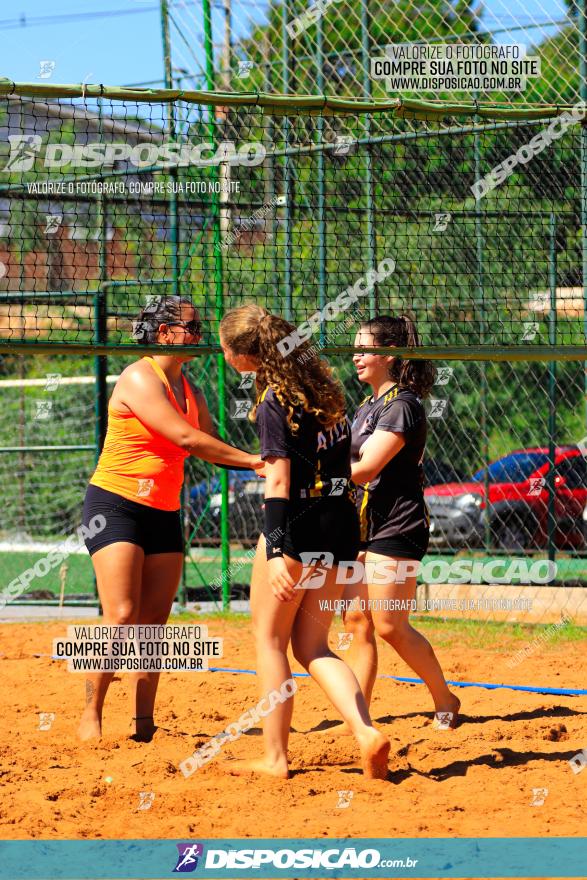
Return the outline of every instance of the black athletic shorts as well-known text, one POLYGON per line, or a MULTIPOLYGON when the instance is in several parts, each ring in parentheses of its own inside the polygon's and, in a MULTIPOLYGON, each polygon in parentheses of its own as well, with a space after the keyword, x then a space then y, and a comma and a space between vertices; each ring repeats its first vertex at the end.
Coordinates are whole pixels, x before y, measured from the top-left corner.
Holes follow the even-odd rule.
POLYGON ((360 549, 387 556, 410 559, 421 561, 428 548, 429 540, 429 529, 420 527, 393 537, 388 537, 379 539, 375 538, 367 542, 362 542, 360 549))
POLYGON ((360 539, 360 529, 358 516, 355 505, 350 499, 321 497, 314 499, 290 501, 283 550, 284 554, 302 562, 301 552, 320 554, 326 552, 333 554, 333 563, 344 561, 354 561, 358 552, 360 539))
POLYGON ((143 548, 145 555, 176 552, 183 553, 183 541, 180 515, 180 511, 166 511, 153 508, 124 498, 117 494, 89 483, 87 489, 83 509, 83 523, 86 528, 90 528, 89 523, 98 513, 106 519, 106 526, 92 537, 85 540, 86 547, 91 555, 101 548, 116 542, 130 542, 143 548))

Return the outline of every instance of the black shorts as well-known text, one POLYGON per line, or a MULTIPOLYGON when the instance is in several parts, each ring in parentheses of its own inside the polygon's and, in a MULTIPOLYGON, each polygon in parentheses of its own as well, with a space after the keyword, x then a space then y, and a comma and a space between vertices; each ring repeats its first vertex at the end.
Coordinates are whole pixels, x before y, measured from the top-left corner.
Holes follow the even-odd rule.
POLYGON ((288 517, 283 547, 284 554, 302 562, 301 553, 310 553, 318 555, 322 553, 333 553, 333 563, 344 561, 354 561, 358 552, 360 539, 360 531, 358 515, 354 504, 350 499, 325 497, 308 500, 292 500, 288 508, 288 517))
POLYGON ((421 561, 428 548, 430 532, 428 528, 417 528, 396 536, 370 540, 366 542, 361 542, 361 550, 388 556, 421 561))
POLYGON ((183 554, 183 540, 180 516, 180 511, 165 511, 140 504, 90 483, 87 488, 83 509, 83 524, 87 529, 92 518, 99 514, 105 518, 106 524, 102 530, 85 540, 86 547, 91 555, 103 547, 118 542, 129 542, 140 546, 146 555, 177 552, 183 554))

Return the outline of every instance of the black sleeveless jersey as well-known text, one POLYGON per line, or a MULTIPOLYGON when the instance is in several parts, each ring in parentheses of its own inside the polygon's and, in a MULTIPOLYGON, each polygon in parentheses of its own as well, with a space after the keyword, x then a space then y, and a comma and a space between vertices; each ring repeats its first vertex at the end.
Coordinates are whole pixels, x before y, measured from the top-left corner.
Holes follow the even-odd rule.
POLYGON ((375 478, 363 486, 357 486, 356 501, 361 523, 361 540, 367 542, 401 535, 416 528, 429 527, 429 516, 423 493, 424 480, 422 463, 427 435, 427 425, 424 407, 421 400, 411 390, 395 386, 375 400, 371 397, 364 400, 357 410, 352 425, 352 463, 360 459, 360 449, 376 429, 405 434, 405 446, 389 461, 375 478))
POLYGON ((315 416, 299 406, 294 409, 293 421, 299 426, 297 432, 293 432, 287 422, 287 411, 269 386, 260 396, 256 412, 256 426, 260 442, 260 452, 263 459, 273 456, 290 459, 290 499, 325 497, 347 497, 350 493, 350 463, 351 441, 350 421, 347 415, 330 429, 324 428, 315 416))

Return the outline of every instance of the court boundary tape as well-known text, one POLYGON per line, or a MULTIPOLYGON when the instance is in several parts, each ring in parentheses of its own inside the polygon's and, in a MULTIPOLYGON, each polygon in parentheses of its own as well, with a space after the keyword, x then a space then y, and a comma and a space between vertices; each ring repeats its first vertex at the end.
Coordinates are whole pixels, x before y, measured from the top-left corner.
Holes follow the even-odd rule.
MULTIPOLYGON (((492 690, 497 689, 504 689, 541 694, 568 696, 578 696, 587 695, 587 689, 573 689, 538 687, 478 682, 468 682, 447 680, 447 684, 459 687, 478 687, 492 690)), ((256 675, 256 670, 216 667, 209 667, 208 672, 221 672, 237 674, 249 674, 256 675)), ((391 679, 402 683, 419 684, 424 684, 423 679, 396 676, 392 675, 379 675, 378 678, 391 679)), ((295 673, 291 676, 301 678, 311 678, 309 673, 295 673)))
MULTIPOLYGON (((491 690, 504 689, 522 692, 541 694, 565 696, 587 696, 587 689, 552 688, 480 682, 472 682, 447 680, 447 684, 457 687, 477 687, 491 690)), ((207 672, 221 672, 233 674, 245 674, 256 675, 256 670, 219 667, 209 667, 207 672)), ((418 678, 404 677, 383 674, 376 677, 382 679, 391 679, 401 683, 424 684, 423 680, 418 678)), ((311 678, 310 674, 295 672, 291 674, 295 678, 311 678)), ((64 658, 52 655, 36 653, 35 657, 49 656, 55 660, 63 660, 64 658)))

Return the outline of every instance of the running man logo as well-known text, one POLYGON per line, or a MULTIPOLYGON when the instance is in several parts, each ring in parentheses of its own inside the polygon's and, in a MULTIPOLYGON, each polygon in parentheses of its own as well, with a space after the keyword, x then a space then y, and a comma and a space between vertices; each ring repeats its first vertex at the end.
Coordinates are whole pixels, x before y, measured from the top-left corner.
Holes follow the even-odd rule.
POLYGON ((351 135, 339 135, 341 134, 335 136, 334 143, 333 155, 338 156, 343 156, 348 154, 351 147, 356 141, 351 135))
POLYGON ((452 712, 436 712, 434 720, 433 727, 438 730, 449 730, 454 716, 452 712))
POLYGON ((51 713, 41 712, 39 715, 39 730, 50 730, 53 722, 55 719, 55 713, 51 713))
POLYGON ((247 419, 249 412, 253 405, 253 401, 246 399, 231 399, 231 418, 236 419, 247 419))
POLYGON ((523 326, 524 330, 522 337, 522 341, 529 341, 533 340, 536 336, 538 332, 539 328, 538 322, 524 322, 523 326))
POLYGON ((46 378, 45 391, 51 392, 57 389, 60 383, 61 377, 62 379, 62 374, 58 373, 47 373, 46 378))
POLYGON ((530 804, 532 806, 542 806, 549 792, 548 788, 533 788, 533 797, 530 804))
POLYGON ((454 372, 454 367, 442 367, 437 369, 437 374, 436 379, 434 385, 447 385, 454 372))
POLYGON ((574 756, 568 762, 568 763, 574 774, 578 774, 584 770, 585 766, 587 766, 587 749, 583 749, 583 750, 574 756))
POLYGON ((53 408, 53 401, 38 400, 35 401, 36 405, 36 409, 35 413, 33 417, 34 420, 47 420, 51 417, 51 413, 53 408))
POLYGON ((241 380, 238 386, 238 390, 250 390, 255 382, 256 372, 244 372, 241 376, 241 380))
POLYGON ((137 497, 148 497, 154 485, 154 479, 150 478, 140 478, 136 481, 138 482, 137 497))
POLYGON ((348 808, 354 795, 354 791, 350 790, 338 790, 338 799, 337 808, 348 808))
POLYGON ((540 496, 541 493, 546 484, 546 481, 544 477, 538 477, 534 478, 530 478, 530 485, 528 493, 529 496, 540 496))
POLYGON ((195 870, 198 864, 198 859, 202 857, 203 853, 203 845, 198 843, 182 843, 176 845, 179 853, 176 865, 172 872, 184 873, 191 872, 195 870))
POLYGON ((329 496, 339 496, 343 494, 347 486, 348 480, 345 478, 332 478, 329 493, 328 491, 329 496))
POLYGON ((239 60, 238 76, 239 78, 244 79, 248 78, 250 72, 253 67, 253 63, 247 59, 243 60, 239 60))
POLYGON ((140 800, 138 805, 137 810, 146 810, 150 809, 154 801, 155 797, 155 792, 144 792, 139 792, 139 796, 140 800))
POLYGON ((353 633, 347 632, 346 631, 337 633, 337 650, 348 650, 351 646, 353 638, 353 633))
POLYGON ((452 218, 451 213, 435 213, 435 224, 433 228, 433 232, 442 232, 446 230, 452 218))
POLYGON ((5 172, 23 172, 32 170, 36 159, 42 147, 42 137, 38 135, 12 135, 7 138, 10 144, 11 152, 8 160, 2 171, 5 172))
POLYGON ((444 418, 446 407, 447 409, 448 400, 444 399, 436 399, 430 398, 430 410, 428 414, 429 418, 444 418))
POLYGON ((53 215, 48 214, 45 215, 46 223, 44 231, 46 235, 51 235, 57 232, 61 224, 63 219, 63 215, 59 214, 53 215))
POLYGON ((53 60, 40 60, 40 72, 37 78, 44 79, 49 79, 51 76, 56 66, 56 62, 53 60))
POLYGON ((324 585, 326 578, 327 571, 332 568, 334 558, 332 553, 328 552, 320 553, 308 551, 300 552, 303 567, 301 575, 295 589, 319 589, 324 585))

